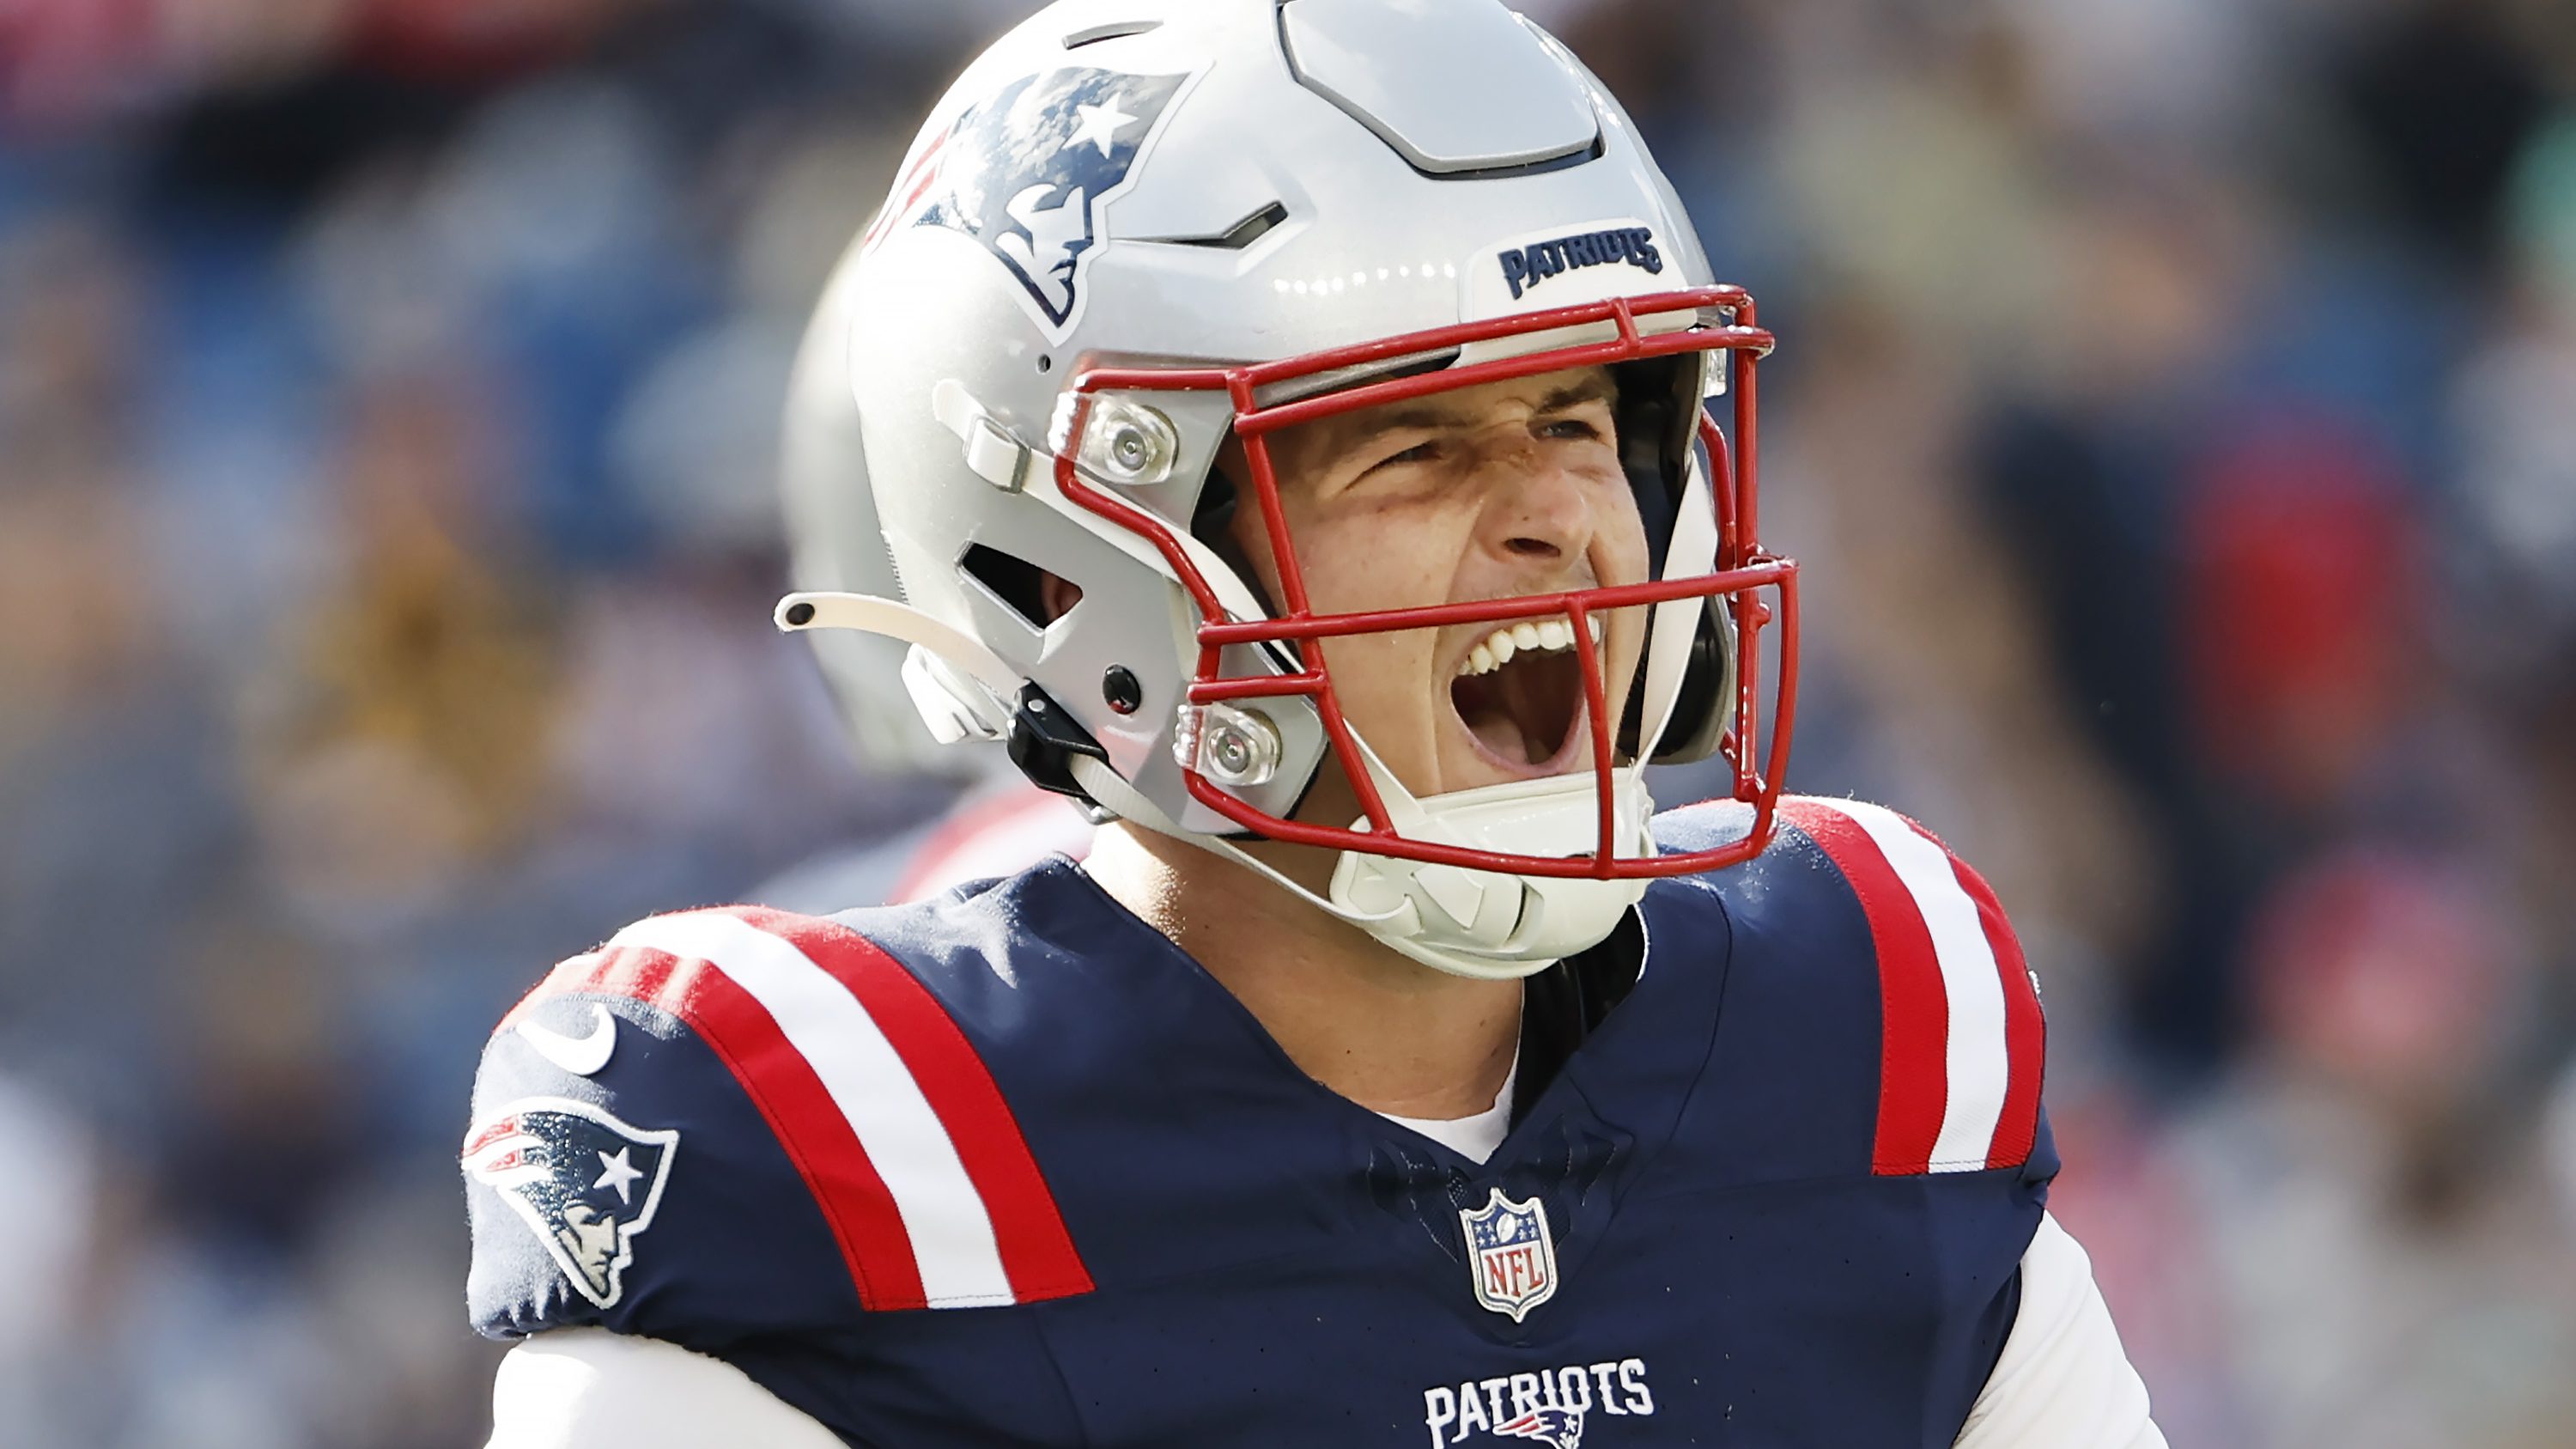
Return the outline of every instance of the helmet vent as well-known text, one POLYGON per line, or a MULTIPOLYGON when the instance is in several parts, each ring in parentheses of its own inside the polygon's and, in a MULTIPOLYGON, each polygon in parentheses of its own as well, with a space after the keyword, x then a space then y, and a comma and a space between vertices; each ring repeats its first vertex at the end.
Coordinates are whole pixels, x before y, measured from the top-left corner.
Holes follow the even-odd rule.
POLYGON ((1139 237, 1132 241, 1234 251, 1241 250, 1287 220, 1289 214, 1283 202, 1273 200, 1244 217, 1221 232, 1203 236, 1139 237))
POLYGON ((970 545, 959 563, 960 571, 1024 621, 1033 630, 1043 631, 1050 621, 1045 595, 1045 572, 1029 561, 982 544, 970 545))
POLYGON ((1136 20, 1099 24, 1074 31, 1063 38, 1062 45, 1067 51, 1102 41, 1145 33, 1161 27, 1162 22, 1158 20, 1136 20))

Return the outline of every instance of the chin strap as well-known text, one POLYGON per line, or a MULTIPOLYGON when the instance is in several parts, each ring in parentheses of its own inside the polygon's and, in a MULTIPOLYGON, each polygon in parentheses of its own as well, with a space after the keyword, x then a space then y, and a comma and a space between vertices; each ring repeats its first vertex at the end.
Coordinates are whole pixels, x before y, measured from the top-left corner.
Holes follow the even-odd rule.
MULTIPOLYGON (((979 640, 926 613, 900 601, 851 593, 803 591, 787 594, 775 608, 775 621, 782 631, 835 628, 873 633, 909 643, 1001 700, 1015 696, 1021 683, 1018 673, 979 640)), ((1226 840, 1186 830, 1103 761, 1073 754, 1067 761, 1074 780, 1101 807, 1144 828, 1193 845, 1250 868, 1319 910, 1364 929, 1396 919, 1403 907, 1380 913, 1357 912, 1322 897, 1226 840)))
POLYGON ((1186 830, 1102 760, 1074 755, 1068 762, 1073 777, 1094 800, 1115 815, 1141 827, 1194 846, 1248 868, 1318 910, 1363 930, 1395 921, 1411 909, 1406 903, 1378 913, 1361 912, 1321 896, 1266 862, 1221 837, 1186 830))
MULTIPOLYGON (((1364 931, 1389 949, 1433 969, 1473 979, 1512 980, 1525 978, 1599 939, 1643 892, 1643 882, 1550 881, 1397 860, 1352 848, 1340 852, 1329 896, 1317 893, 1223 838, 1185 830, 1103 761, 1076 756, 1068 762, 1075 780, 1104 808, 1137 824, 1241 864, 1315 909, 1364 931), (1524 919, 1553 925, 1554 934, 1523 940, 1524 919), (1594 933, 1568 923, 1595 920, 1602 928, 1594 933)), ((1434 812, 1407 796, 1407 815, 1431 827, 1414 838, 1447 838, 1434 812)), ((1480 803, 1486 807, 1509 804, 1497 797, 1480 803)), ((1472 810, 1462 797, 1444 797, 1472 810)))
MULTIPOLYGON (((913 644, 1003 700, 1018 693, 1018 673, 978 639, 901 601, 848 593, 806 591, 787 594, 774 610, 778 627, 787 632, 827 628, 855 629, 913 644)), ((1067 762, 1075 781, 1098 804, 1120 818, 1230 860, 1256 872, 1313 907, 1361 929, 1393 922, 1411 908, 1403 903, 1382 912, 1361 912, 1321 896, 1229 841, 1185 829, 1102 760, 1074 754, 1067 762)), ((1391 780, 1372 756, 1368 763, 1383 785, 1391 780)))
MULTIPOLYGON (((1552 959, 1520 959, 1462 941, 1444 944, 1421 938, 1434 911, 1471 933, 1478 917, 1508 910, 1510 919, 1496 917, 1493 928, 1507 931, 1527 907, 1532 884, 1512 875, 1522 894, 1507 901, 1491 902, 1476 878, 1487 873, 1407 863, 1390 869, 1369 866, 1384 859, 1364 851, 1341 851, 1330 894, 1319 894, 1223 837, 1186 829, 1103 760, 1073 753, 1065 760, 1072 780, 1103 809, 1135 824, 1241 865, 1324 914, 1367 932, 1389 948, 1435 969, 1479 979, 1518 979, 1545 969, 1552 959), (1343 897, 1357 892, 1389 903, 1372 910, 1343 897)), ((995 711, 1022 684, 1017 672, 979 640, 930 615, 896 600, 837 592, 798 592, 781 599, 775 615, 780 629, 849 628, 900 639, 943 667, 938 691, 977 719, 959 719, 959 732, 943 738, 960 738, 983 714, 959 697, 962 689, 987 694, 995 711)), ((1399 834, 1418 839, 1446 839, 1455 834, 1360 740, 1360 753, 1399 834)))

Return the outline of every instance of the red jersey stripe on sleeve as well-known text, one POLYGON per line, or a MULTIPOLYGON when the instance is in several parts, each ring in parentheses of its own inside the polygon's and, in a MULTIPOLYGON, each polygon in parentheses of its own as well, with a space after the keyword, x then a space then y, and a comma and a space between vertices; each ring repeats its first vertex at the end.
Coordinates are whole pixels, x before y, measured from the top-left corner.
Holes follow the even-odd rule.
POLYGON ((837 923, 755 907, 741 907, 731 912, 755 927, 785 939, 845 987, 876 1022, 931 1105, 983 1203, 1014 1300, 1028 1302, 1092 1291, 1091 1280, 1019 1123, 973 1046, 930 991, 895 959, 863 935, 837 923))
POLYGON ((1816 800, 1783 799, 1778 814, 1814 841, 1840 871, 1864 909, 1878 962, 1882 1009, 1882 1053, 1878 1117, 1872 1157, 1873 1172, 1883 1176, 1926 1173, 1942 1128, 1948 1093, 1947 1042, 1948 1000, 1930 932, 1912 896, 1866 831, 1848 816, 1816 800))
POLYGON ((2017 1166, 2027 1160, 2033 1148, 2044 1079, 2045 1041, 2044 1015, 2035 980, 2017 936, 1993 890, 1975 869, 1954 854, 1951 858, 1961 887, 1976 904, 1979 917, 1995 957, 2005 999, 2009 1084, 1987 1163, 1990 1168, 2017 1166))
POLYGON ((624 997, 658 1008, 681 1020, 724 1062, 794 1165, 831 1228, 863 1307, 875 1311, 923 1308, 927 1300, 907 1231, 889 1191, 823 1083, 758 1000, 709 961, 680 959, 664 951, 632 946, 613 946, 564 962, 504 1020, 505 1028, 536 999, 587 992, 624 997))

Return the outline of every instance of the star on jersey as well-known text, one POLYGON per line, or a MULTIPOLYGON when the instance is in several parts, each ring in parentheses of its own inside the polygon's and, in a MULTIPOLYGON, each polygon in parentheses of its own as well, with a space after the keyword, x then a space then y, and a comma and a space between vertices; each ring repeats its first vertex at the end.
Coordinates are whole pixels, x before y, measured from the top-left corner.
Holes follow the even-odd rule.
POLYGON ((631 1184, 645 1175, 643 1171, 633 1166, 631 1160, 632 1147, 622 1147, 615 1153, 595 1152, 603 1167, 602 1175, 592 1183, 592 1188, 611 1187, 617 1192, 621 1204, 631 1202, 631 1184))
MULTIPOLYGON (((978 239, 1013 272, 1049 335, 1060 339, 1078 311, 1087 261, 1107 242, 1100 226, 1103 208, 1131 181, 1138 158, 1187 75, 1148 76, 1085 68, 1067 68, 1017 80, 968 110, 924 147, 897 186, 890 207, 913 214, 911 225, 944 227, 978 239)), ((881 237, 893 228, 881 222, 871 237, 881 237)))

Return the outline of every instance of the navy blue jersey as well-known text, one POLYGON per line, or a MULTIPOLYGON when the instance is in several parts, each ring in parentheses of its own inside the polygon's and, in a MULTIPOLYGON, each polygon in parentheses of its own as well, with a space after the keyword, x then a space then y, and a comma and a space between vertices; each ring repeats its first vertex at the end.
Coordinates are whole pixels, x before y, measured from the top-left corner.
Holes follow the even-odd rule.
MULTIPOLYGON (((662 1339, 727 1361, 855 1446, 957 1443, 1118 1446, 1426 1444, 1939 1446, 1950 1444, 2000 1351, 2055 1159, 2041 1112, 2039 1004, 2003 916, 1975 874, 1899 816, 1855 803, 1795 800, 1765 853, 1732 871, 1654 883, 1620 937, 1534 981, 1513 1127, 1483 1165, 1321 1088, 1196 964, 1061 859, 924 903, 815 919, 744 907, 655 917, 561 966, 506 1019, 485 1052, 464 1159, 475 1244, 469 1303, 478 1329, 503 1338, 580 1324, 662 1339)), ((1659 818, 1667 849, 1702 849, 1744 829, 1743 808, 1719 803, 1659 818)))

